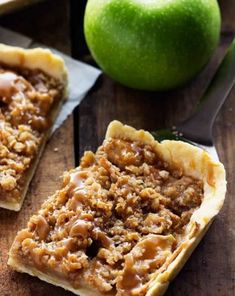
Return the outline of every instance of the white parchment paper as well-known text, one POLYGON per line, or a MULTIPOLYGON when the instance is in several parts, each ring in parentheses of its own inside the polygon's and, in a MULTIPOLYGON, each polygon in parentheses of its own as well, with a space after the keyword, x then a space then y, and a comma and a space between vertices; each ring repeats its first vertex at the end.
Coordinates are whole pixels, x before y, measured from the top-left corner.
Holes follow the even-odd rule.
POLYGON ((87 93, 92 87, 95 83, 101 72, 100 70, 87 64, 77 61, 56 51, 56 53, 62 56, 64 60, 68 70, 69 74, 69 95, 68 99, 63 106, 61 111, 52 129, 52 134, 72 112, 76 106, 78 106, 87 93))

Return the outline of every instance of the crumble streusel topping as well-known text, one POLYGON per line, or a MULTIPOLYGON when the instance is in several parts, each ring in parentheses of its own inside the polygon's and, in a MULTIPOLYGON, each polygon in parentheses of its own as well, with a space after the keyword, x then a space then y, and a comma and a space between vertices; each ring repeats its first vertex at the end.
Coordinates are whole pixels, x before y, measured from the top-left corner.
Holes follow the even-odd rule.
POLYGON ((185 228, 189 221, 192 214, 201 204, 203 197, 203 187, 202 182, 185 175, 179 170, 172 169, 166 163, 162 162, 150 146, 118 139, 110 139, 105 141, 95 154, 91 152, 86 152, 82 159, 79 167, 65 174, 62 188, 44 204, 38 214, 31 218, 27 229, 19 232, 14 245, 14 252, 26 265, 35 267, 43 272, 65 278, 77 289, 82 282, 92 286, 101 292, 112 292, 115 296, 145 295, 148 286, 173 253, 180 247, 185 228))
POLYGON ((19 200, 25 180, 24 174, 27 170, 32 162, 38 150, 45 131, 50 125, 50 114, 52 107, 61 97, 63 89, 62 85, 58 81, 39 70, 15 69, 3 66, 0 66, 0 199, 5 200, 19 200))

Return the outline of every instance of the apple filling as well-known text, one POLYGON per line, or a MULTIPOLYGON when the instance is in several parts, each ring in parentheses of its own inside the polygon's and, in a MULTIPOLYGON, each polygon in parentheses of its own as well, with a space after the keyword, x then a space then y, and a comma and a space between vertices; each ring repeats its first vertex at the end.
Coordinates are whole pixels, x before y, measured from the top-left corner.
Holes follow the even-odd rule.
POLYGON ((81 160, 80 166, 64 175, 62 188, 44 203, 38 214, 31 218, 26 229, 19 232, 11 250, 15 258, 28 268, 32 267, 46 274, 65 279, 76 289, 85 284, 94 288, 103 293, 107 293, 118 296, 136 295, 145 295, 150 283, 162 270, 182 244, 186 226, 189 222, 192 214, 201 204, 203 199, 203 186, 201 181, 185 175, 178 169, 172 168, 161 160, 151 146, 119 139, 107 139, 96 153, 86 152, 81 160))
POLYGON ((63 90, 63 86, 55 79, 38 70, 16 69, 11 68, 0 65, 0 200, 13 202, 17 202, 21 199, 21 195, 27 178, 27 171, 35 157, 39 149, 41 142, 46 131, 50 126, 50 116, 53 107, 59 100, 62 96, 63 90))

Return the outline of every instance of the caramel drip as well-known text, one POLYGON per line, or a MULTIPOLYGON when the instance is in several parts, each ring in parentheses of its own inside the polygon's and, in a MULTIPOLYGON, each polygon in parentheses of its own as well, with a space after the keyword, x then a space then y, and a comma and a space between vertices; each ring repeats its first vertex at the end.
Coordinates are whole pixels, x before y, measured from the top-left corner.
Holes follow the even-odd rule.
POLYGON ((79 171, 72 173, 70 176, 70 182, 73 186, 73 193, 79 192, 80 194, 81 192, 81 191, 85 193, 86 192, 85 187, 85 182, 87 175, 80 171, 79 171))
POLYGON ((96 238, 96 240, 99 240, 102 244, 103 247, 108 249, 109 248, 113 245, 113 240, 109 238, 107 234, 105 232, 100 230, 101 229, 96 228, 93 230, 93 234, 96 238))
POLYGON ((159 235, 151 235, 138 243, 129 254, 126 255, 125 260, 123 274, 120 280, 117 285, 118 291, 118 296, 132 295, 132 291, 141 292, 146 288, 142 283, 142 279, 146 273, 153 269, 157 269, 164 264, 168 256, 172 254, 173 248, 176 241, 172 235, 165 236, 159 235), (138 267, 142 265, 146 266, 144 270, 138 267))
POLYGON ((17 89, 14 83, 18 77, 17 75, 12 72, 3 72, 5 73, 0 73, 0 97, 2 98, 6 98, 8 99, 12 97, 17 91, 17 89))
POLYGON ((71 197, 70 204, 70 208, 76 211, 77 209, 82 208, 83 208, 84 200, 85 197, 87 193, 87 188, 86 190, 85 182, 87 175, 80 171, 76 171, 71 174, 70 175, 70 182, 71 186, 70 193, 71 197))
POLYGON ((91 228, 91 224, 84 220, 78 219, 72 224, 69 234, 72 237, 80 237, 85 238, 87 237, 89 233, 89 229, 91 228))
POLYGON ((5 126, 5 123, 4 122, 0 120, 0 130, 3 130, 5 126))
POLYGON ((123 274, 121 282, 117 286, 121 291, 120 295, 131 295, 131 291, 133 290, 141 287, 141 282, 142 282, 141 278, 138 274, 136 269, 134 268, 135 260, 134 256, 133 256, 130 254, 128 254, 125 259, 125 265, 123 274))

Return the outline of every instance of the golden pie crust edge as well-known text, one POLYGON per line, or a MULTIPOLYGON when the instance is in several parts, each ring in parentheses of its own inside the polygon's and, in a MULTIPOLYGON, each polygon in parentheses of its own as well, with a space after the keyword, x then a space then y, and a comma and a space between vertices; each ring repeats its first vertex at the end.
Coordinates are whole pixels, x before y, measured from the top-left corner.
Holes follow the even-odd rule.
MULTIPOLYGON (((50 117, 52 123, 54 122, 64 102, 67 98, 68 94, 68 73, 64 63, 63 59, 57 55, 52 53, 49 49, 38 48, 30 49, 25 49, 18 47, 0 44, 0 64, 7 66, 20 68, 25 68, 30 70, 34 70, 39 69, 50 76, 55 78, 59 80, 64 86, 64 91, 60 100, 54 106, 51 112, 50 117)), ((39 161, 50 133, 50 129, 46 131, 46 132, 35 158, 31 164, 27 172, 26 182, 20 201, 16 202, 0 201, 0 208, 3 208, 15 211, 19 211, 20 210, 24 200, 30 183, 33 177, 39 161)))
MULTIPOLYGON (((195 178, 202 180, 204 185, 204 198, 202 204, 193 214, 186 230, 187 236, 178 254, 169 264, 165 270, 161 273, 151 282, 148 290, 145 296, 160 296, 164 294, 167 289, 169 284, 179 272, 186 262, 189 257, 204 235, 212 222, 214 217, 218 214, 224 202, 226 190, 226 178, 223 164, 214 160, 208 153, 201 149, 184 142, 178 141, 166 140, 160 143, 154 140, 153 136, 149 133, 143 130, 137 130, 129 126, 123 124, 117 121, 114 121, 109 124, 106 135, 106 139, 113 138, 135 141, 145 144, 151 145, 160 156, 167 162, 182 169, 184 173, 195 178)), ((8 264, 16 270, 20 272, 24 272, 37 277, 46 282, 59 286, 76 294, 82 296, 110 296, 114 293, 101 293, 91 287, 86 285, 82 286, 78 289, 74 289, 67 281, 43 273, 35 268, 27 267, 18 260, 10 250, 8 264)))

